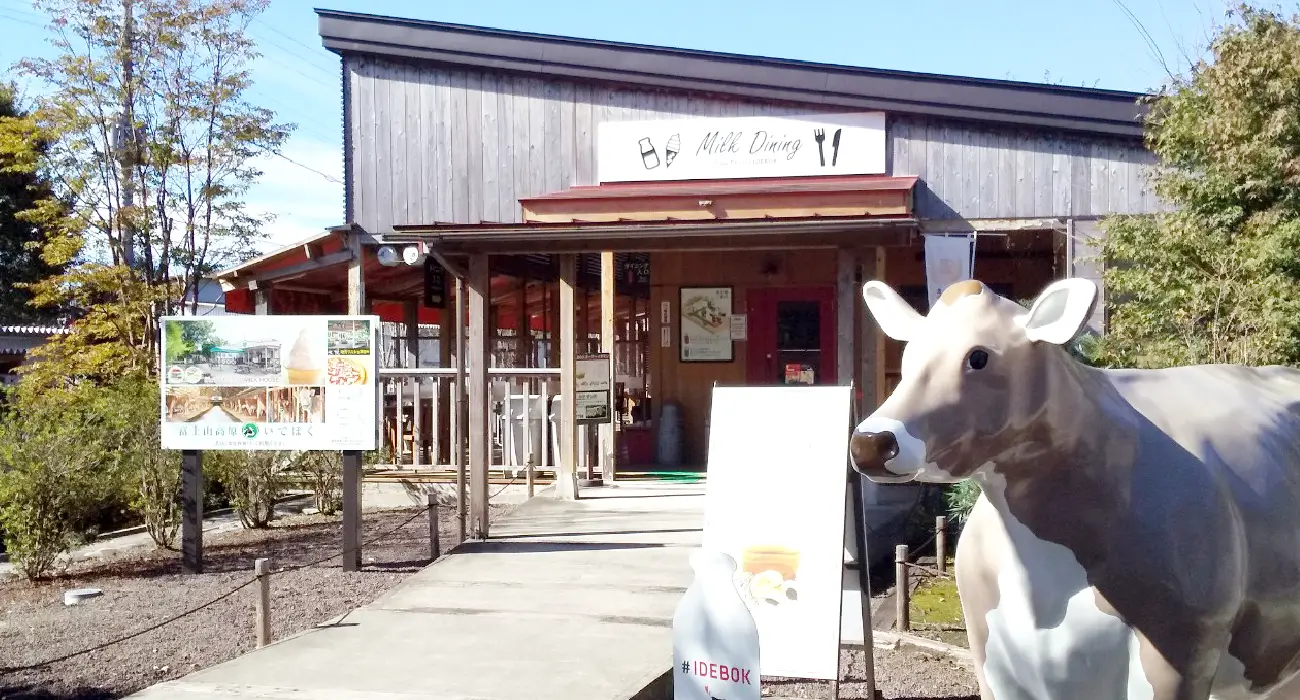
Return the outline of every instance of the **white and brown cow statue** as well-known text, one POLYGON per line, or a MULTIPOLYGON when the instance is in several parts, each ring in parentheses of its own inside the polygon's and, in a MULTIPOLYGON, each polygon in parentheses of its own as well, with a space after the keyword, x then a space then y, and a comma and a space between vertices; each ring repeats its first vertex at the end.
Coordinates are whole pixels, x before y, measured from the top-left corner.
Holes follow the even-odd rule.
POLYGON ((1296 676, 1300 666, 1300 371, 1279 367, 1195 366, 1158 370, 1100 370, 1076 362, 1063 347, 1081 331, 1095 304, 1097 288, 1087 280, 1069 279, 1050 284, 1027 310, 975 281, 957 282, 923 318, 884 283, 869 281, 862 290, 870 311, 885 334, 905 343, 901 384, 851 435, 851 462, 873 481, 952 483, 971 477, 983 491, 967 521, 957 553, 956 575, 983 700, 1229 700, 1241 698, 1300 699, 1296 676))

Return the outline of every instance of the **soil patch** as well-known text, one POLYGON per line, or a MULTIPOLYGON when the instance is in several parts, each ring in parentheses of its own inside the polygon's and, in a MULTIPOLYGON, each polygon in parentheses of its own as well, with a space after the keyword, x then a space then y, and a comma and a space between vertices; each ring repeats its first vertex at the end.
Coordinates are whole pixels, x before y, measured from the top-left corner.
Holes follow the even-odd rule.
MULTIPOLYGON (((0 582, 0 667, 21 667, 91 647, 153 625, 219 597, 251 579, 255 558, 271 557, 272 636, 279 640, 370 602, 392 586, 429 564, 428 523, 421 509, 370 511, 363 515, 363 541, 396 530, 364 548, 362 572, 342 572, 340 556, 304 569, 284 571, 340 552, 342 517, 317 515, 284 517, 267 530, 240 530, 208 536, 205 542, 205 574, 183 576, 177 551, 131 550, 103 559, 76 563, 60 578, 35 585, 16 580, 0 582), (103 589, 103 596, 69 608, 61 603, 64 590, 87 587, 103 589)), ((0 675, 0 698, 18 700, 96 700, 116 698, 233 658, 255 647, 254 608, 257 586, 248 586, 207 608, 138 637, 38 669, 0 675)), ((441 544, 444 552, 454 545, 457 531, 454 508, 439 508, 441 544)), ((513 508, 508 505, 492 505, 492 520, 513 508)))
MULTIPOLYGON (((943 655, 904 646, 894 650, 875 650, 874 656, 877 684, 886 700, 978 700, 978 685, 972 670, 943 655)), ((840 698, 870 698, 866 683, 862 681, 865 668, 865 657, 863 649, 841 650, 841 680, 839 684, 840 698)), ((830 698, 828 682, 764 677, 763 682, 763 695, 778 698, 830 698)))

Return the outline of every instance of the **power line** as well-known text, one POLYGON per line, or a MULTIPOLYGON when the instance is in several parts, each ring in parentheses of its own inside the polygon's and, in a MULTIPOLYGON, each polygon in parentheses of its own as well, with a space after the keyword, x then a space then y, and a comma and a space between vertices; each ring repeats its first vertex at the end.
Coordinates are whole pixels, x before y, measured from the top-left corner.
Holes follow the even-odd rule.
MULTIPOLYGON (((4 18, 15 22, 42 29, 46 28, 37 22, 6 14, 4 11, 0 11, 0 18, 4 18)), ((6 10, 9 8, 3 8, 6 10)))
POLYGON ((344 184, 341 180, 321 171, 315 169, 290 158, 279 152, 266 149, 262 149, 267 153, 278 157, 294 165, 321 176, 332 183, 341 185, 344 184))
POLYGON ((320 71, 324 74, 330 77, 336 77, 337 71, 329 70, 314 62, 309 56, 314 55, 314 49, 275 28, 275 27, 260 20, 260 18, 255 18, 254 22, 263 26, 281 36, 307 49, 309 53, 308 57, 268 38, 268 42, 284 51, 284 52, 297 58, 311 67, 320 71))

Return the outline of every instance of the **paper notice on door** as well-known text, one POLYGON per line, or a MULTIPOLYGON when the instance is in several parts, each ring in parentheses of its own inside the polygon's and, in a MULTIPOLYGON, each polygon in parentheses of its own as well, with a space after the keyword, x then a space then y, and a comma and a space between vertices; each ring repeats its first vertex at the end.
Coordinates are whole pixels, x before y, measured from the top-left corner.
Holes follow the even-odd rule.
POLYGON ((747 341, 747 314, 733 314, 731 318, 731 327, 730 332, 732 340, 747 341))

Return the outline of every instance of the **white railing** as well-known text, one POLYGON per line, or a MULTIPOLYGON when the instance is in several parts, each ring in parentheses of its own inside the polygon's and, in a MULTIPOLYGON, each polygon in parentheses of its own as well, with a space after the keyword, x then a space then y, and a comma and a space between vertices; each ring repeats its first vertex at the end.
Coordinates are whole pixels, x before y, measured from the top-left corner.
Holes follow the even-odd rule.
MULTIPOLYGON (((379 388, 381 399, 381 453, 386 456, 378 466, 396 470, 449 471, 454 469, 454 437, 463 427, 457 425, 458 413, 455 409, 455 368, 390 368, 379 370, 379 388)), ((489 370, 489 416, 491 440, 490 469, 513 475, 522 474, 530 461, 537 471, 554 472, 558 458, 560 430, 559 368, 496 368, 489 370)), ((596 440, 593 426, 581 425, 578 432, 578 468, 583 471, 591 464, 596 440)), ((465 391, 460 400, 468 402, 468 376, 465 391)))

